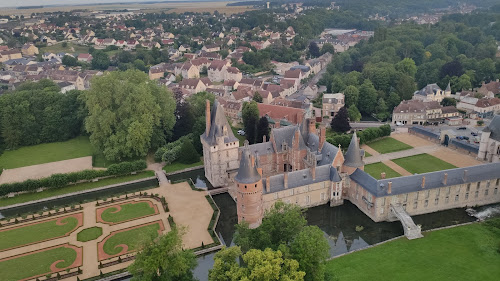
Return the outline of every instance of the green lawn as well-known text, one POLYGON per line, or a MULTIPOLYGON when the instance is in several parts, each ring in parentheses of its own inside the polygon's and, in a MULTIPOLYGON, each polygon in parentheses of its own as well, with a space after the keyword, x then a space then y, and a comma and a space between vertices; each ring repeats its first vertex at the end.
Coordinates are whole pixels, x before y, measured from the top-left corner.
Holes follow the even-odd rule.
POLYGON ((63 225, 56 225, 56 219, 40 223, 30 225, 0 232, 0 250, 11 248, 41 241, 63 236, 67 233, 75 229, 78 224, 78 220, 73 217, 69 217, 62 220, 63 225))
POLYGON ((176 161, 169 165, 167 165, 162 169, 167 173, 168 173, 185 169, 197 166, 203 165, 203 161, 195 162, 197 163, 187 164, 180 163, 176 161))
POLYGON ((85 242, 97 239, 99 237, 102 235, 102 228, 100 227, 90 227, 92 228, 88 228, 81 231, 77 234, 77 240, 81 242, 85 242))
POLYGON ((102 212, 101 217, 105 222, 117 223, 149 215, 155 214, 155 209, 147 202, 140 202, 136 203, 132 202, 130 203, 120 205, 121 209, 117 212, 118 207, 114 206, 107 209, 102 212))
POLYGON ((57 268, 64 268, 70 266, 75 261, 77 254, 74 249, 62 247, 52 249, 36 253, 0 262, 1 279, 5 281, 13 281, 50 273, 51 271, 50 267, 53 262, 60 260, 64 261, 57 264, 57 268))
POLYGON ((400 151, 410 149, 414 148, 413 147, 390 137, 386 137, 369 143, 367 143, 367 145, 378 152, 382 154, 400 151))
POLYGON ((244 141, 246 140, 245 136, 242 136, 237 133, 239 129, 240 131, 242 128, 235 127, 231 127, 234 135, 239 141, 239 147, 244 146, 244 141))
POLYGON ((8 198, 0 198, 0 206, 5 206, 37 200, 59 195, 80 191, 86 190, 94 188, 101 187, 113 184, 121 183, 135 180, 154 176, 154 171, 145 171, 132 175, 120 176, 118 177, 103 179, 96 182, 89 182, 66 186, 66 187, 54 189, 49 189, 41 192, 27 193, 18 195, 14 197, 8 198))
POLYGON ((401 175, 386 165, 380 162, 379 162, 371 164, 365 165, 364 171, 371 175, 372 176, 377 179, 381 179, 380 175, 381 175, 382 171, 386 173, 386 178, 389 178, 400 177, 401 175))
POLYGON ((15 150, 5 151, 0 157, 0 168, 10 169, 27 166, 76 158, 88 156, 92 155, 93 150, 88 138, 89 137, 82 136, 63 142, 48 143, 24 147, 15 150))
POLYGON ((371 154, 365 151, 365 158, 368 157, 373 156, 371 154))
POLYGON ((61 43, 55 44, 51 46, 40 48, 40 53, 42 54, 46 52, 59 53, 59 52, 74 53, 88 53, 89 49, 89 47, 88 46, 84 46, 71 43, 68 43, 66 48, 62 47, 62 41, 61 43))
POLYGON ((413 174, 418 172, 418 174, 449 169, 457 168, 457 167, 440 159, 428 154, 421 154, 412 156, 391 160, 398 165, 402 167, 409 172, 413 174))
POLYGON ((158 237, 158 232, 160 228, 159 222, 154 224, 148 225, 136 228, 121 232, 115 234, 106 241, 103 247, 104 251, 109 255, 114 255, 120 253, 123 249, 120 247, 116 247, 117 245, 124 244, 128 246, 128 251, 135 251, 142 243, 148 239, 158 237))
POLYGON ((364 280, 398 281, 403 280, 448 280, 452 281, 459 280, 499 280, 500 272, 500 217, 486 222, 425 233, 423 238, 412 240, 402 238, 381 245, 344 256, 327 262, 327 270, 333 274, 337 280, 347 280, 351 281, 364 280), (496 227, 492 226, 495 222, 496 227))

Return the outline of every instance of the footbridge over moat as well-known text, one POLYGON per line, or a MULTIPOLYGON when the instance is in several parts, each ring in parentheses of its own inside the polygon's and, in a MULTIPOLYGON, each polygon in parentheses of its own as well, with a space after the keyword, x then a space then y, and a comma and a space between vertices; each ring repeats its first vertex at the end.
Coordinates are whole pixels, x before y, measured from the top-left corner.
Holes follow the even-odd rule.
POLYGON ((420 238, 424 236, 421 233, 421 227, 416 225, 411 217, 405 210, 401 204, 397 204, 395 205, 391 204, 390 207, 391 212, 394 216, 398 218, 402 224, 404 231, 405 236, 410 240, 420 238))

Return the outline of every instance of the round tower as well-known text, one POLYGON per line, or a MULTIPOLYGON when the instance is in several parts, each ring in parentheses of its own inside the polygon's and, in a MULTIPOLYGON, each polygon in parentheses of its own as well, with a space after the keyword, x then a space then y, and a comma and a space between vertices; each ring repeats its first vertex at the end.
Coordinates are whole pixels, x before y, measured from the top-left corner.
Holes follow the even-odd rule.
POLYGON ((263 194, 262 173, 262 169, 257 169, 256 167, 254 158, 251 156, 246 145, 241 156, 240 166, 237 174, 235 178, 237 189, 237 208, 238 222, 245 221, 249 223, 250 228, 256 228, 261 224, 263 215, 263 194))
POLYGON ((349 146, 347 151, 344 156, 344 161, 342 170, 350 175, 358 168, 362 170, 364 169, 364 163, 361 156, 361 150, 360 150, 356 132, 354 132, 349 146))
POLYGON ((485 160, 487 158, 488 146, 490 139, 491 131, 488 126, 482 131, 480 142, 478 154, 478 158, 481 160, 485 160))

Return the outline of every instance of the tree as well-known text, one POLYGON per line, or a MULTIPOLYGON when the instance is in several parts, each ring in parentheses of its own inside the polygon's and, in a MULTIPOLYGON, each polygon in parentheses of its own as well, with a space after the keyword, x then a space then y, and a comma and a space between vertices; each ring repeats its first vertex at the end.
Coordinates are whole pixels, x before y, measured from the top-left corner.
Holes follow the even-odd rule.
POLYGON ((400 104, 401 100, 399 96, 396 92, 391 92, 388 97, 387 100, 387 107, 389 112, 393 112, 393 109, 400 104))
POLYGON ((458 101, 453 98, 446 97, 441 101, 441 105, 444 106, 455 106, 456 108, 457 103, 457 102, 458 101))
POLYGON ((187 140, 182 143, 181 148, 179 154, 178 161, 184 164, 190 164, 195 163, 200 161, 200 156, 197 152, 190 140, 187 140))
POLYGON ((66 55, 62 58, 62 64, 68 66, 74 66, 78 65, 78 61, 75 57, 66 55))
POLYGON ((359 90, 354 86, 347 86, 344 91, 345 99, 345 105, 349 107, 350 106, 354 105, 355 107, 358 103, 359 97, 359 90))
POLYGON ((262 103, 263 101, 263 99, 259 92, 255 92, 254 96, 253 96, 252 100, 258 103, 262 103))
POLYGON ((357 122, 361 120, 361 114, 355 105, 352 105, 348 107, 348 111, 349 119, 351 122, 357 122))
POLYGON ((334 117, 331 122, 330 126, 333 131, 340 133, 344 133, 350 130, 351 128, 349 124, 349 115, 347 111, 347 109, 344 105, 338 112, 334 117))
POLYGON ((330 54, 334 54, 335 52, 334 46, 333 45, 329 43, 325 43, 322 47, 321 50, 321 54, 330 53, 330 54))
POLYGON ((269 123, 267 117, 264 116, 260 118, 259 121, 257 128, 257 141, 258 143, 263 142, 263 137, 266 136, 266 140, 269 140, 269 123))
POLYGON ((218 53, 221 55, 222 59, 224 59, 229 55, 229 51, 227 49, 223 49, 218 53))
POLYGON ((290 253, 292 258, 298 261, 299 265, 299 270, 306 272, 304 280, 309 281, 321 281, 325 280, 325 262, 329 255, 330 246, 327 240, 325 239, 323 231, 316 226, 306 226, 293 240, 290 246, 290 253))
POLYGON ((414 79, 411 77, 407 75, 401 75, 399 78, 395 87, 396 92, 402 100, 407 100, 411 99, 416 89, 414 79))
POLYGON ((411 77, 415 77, 417 71, 417 67, 414 60, 410 58, 406 58, 402 60, 395 65, 396 70, 401 72, 411 77))
POLYGON ((174 112, 175 108, 175 102, 170 92, 155 83, 150 83, 148 75, 137 70, 128 70, 124 72, 113 72, 93 78, 90 90, 85 93, 84 98, 89 114, 84 125, 90 136, 90 140, 93 146, 101 151, 108 160, 120 160, 137 156, 145 156, 150 148, 156 148, 164 144, 170 135, 175 122, 174 112))
POLYGON ((197 266, 196 257, 192 251, 183 250, 182 245, 182 237, 184 231, 174 227, 171 231, 155 240, 152 240, 145 244, 140 252, 136 256, 134 263, 128 267, 128 271, 134 276, 132 280, 143 281, 179 281, 177 280, 185 281, 196 280, 193 276, 192 270, 197 266))
POLYGON ((266 211, 260 226, 254 229, 249 228, 248 223, 244 222, 240 223, 236 227, 237 230, 235 240, 236 244, 242 248, 245 252, 253 248, 262 250, 269 248, 277 250, 280 245, 288 245, 303 228, 307 222, 300 207, 294 204, 287 204, 278 200, 270 209, 266 211))
POLYGON ((458 79, 456 86, 457 91, 467 90, 472 88, 471 78, 466 74, 462 74, 458 79))
POLYGON ((241 280, 252 281, 268 280, 293 281, 299 281, 304 280, 305 272, 299 270, 299 264, 296 260, 284 258, 281 251, 274 251, 268 248, 263 250, 252 249, 242 256, 245 266, 241 266, 236 263, 236 259, 241 256, 241 251, 238 246, 229 248, 224 248, 215 255, 214 260, 214 266, 209 273, 209 281, 237 281, 241 280))
POLYGON ((360 93, 358 105, 358 109, 363 113, 370 115, 375 112, 375 108, 377 100, 377 93, 373 85, 370 80, 366 79, 364 83, 361 85, 360 89, 360 93))
POLYGON ((69 45, 68 44, 67 42, 62 42, 62 47, 65 48, 69 45))
POLYGON ((376 115, 379 120, 385 120, 389 115, 388 109, 386 104, 383 98, 379 98, 376 108, 376 115))
POLYGON ((91 67, 94 69, 101 70, 105 70, 109 68, 110 62, 109 56, 101 50, 97 50, 92 54, 93 58, 91 63, 91 67))
POLYGON ((318 46, 315 42, 311 42, 309 45, 309 54, 313 57, 319 57, 321 55, 320 50, 318 46))
POLYGON ((257 104, 254 100, 250 102, 245 102, 243 105, 242 112, 242 116, 244 127, 245 135, 250 144, 252 144, 256 142, 257 132, 257 124, 259 120, 259 112, 257 104))

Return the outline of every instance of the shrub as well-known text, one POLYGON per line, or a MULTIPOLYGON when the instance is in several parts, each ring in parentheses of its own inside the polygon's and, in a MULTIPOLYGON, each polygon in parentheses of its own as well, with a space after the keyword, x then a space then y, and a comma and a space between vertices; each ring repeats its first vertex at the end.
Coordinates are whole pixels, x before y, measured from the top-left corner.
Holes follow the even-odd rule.
POLYGON ((200 161, 200 156, 194 147, 190 140, 186 141, 182 144, 178 159, 178 161, 184 164, 190 164, 195 163, 200 161))

